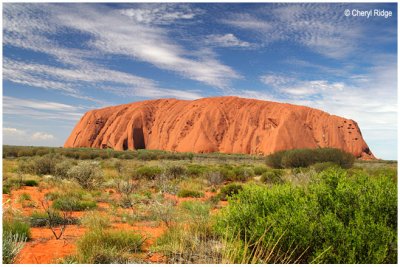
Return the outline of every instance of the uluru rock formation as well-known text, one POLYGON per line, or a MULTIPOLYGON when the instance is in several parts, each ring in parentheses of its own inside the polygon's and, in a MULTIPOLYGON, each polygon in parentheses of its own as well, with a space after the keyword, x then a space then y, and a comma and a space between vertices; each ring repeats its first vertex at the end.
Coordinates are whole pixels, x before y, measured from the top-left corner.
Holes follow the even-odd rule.
POLYGON ((215 97, 189 101, 185 100, 169 99, 149 100, 88 111, 80 120, 65 143, 64 147, 78 147, 111 148, 118 150, 153 149, 170 151, 203 153, 210 152, 260 154, 266 155, 278 151, 299 148, 310 148, 327 147, 338 148, 351 153, 357 157, 366 159, 374 157, 362 136, 360 129, 355 121, 329 114, 319 110, 303 106, 235 97, 215 97))

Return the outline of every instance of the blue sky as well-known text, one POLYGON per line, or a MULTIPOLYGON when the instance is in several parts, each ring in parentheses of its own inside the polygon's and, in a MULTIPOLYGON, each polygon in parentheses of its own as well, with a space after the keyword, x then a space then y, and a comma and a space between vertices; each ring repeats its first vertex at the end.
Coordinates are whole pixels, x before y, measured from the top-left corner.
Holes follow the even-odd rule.
POLYGON ((211 96, 230 95, 304 105, 316 108, 357 121, 366 141, 376 156, 385 159, 397 159, 397 4, 304 4, 300 3, 228 4, 171 4, 83 4, 79 3, 63 4, 24 4, 4 3, 3 9, 3 144, 62 146, 71 131, 84 112, 91 109, 148 99, 167 98, 192 99, 211 96), (346 9, 364 11, 377 9, 393 12, 391 17, 374 16, 368 17, 343 15, 346 9))

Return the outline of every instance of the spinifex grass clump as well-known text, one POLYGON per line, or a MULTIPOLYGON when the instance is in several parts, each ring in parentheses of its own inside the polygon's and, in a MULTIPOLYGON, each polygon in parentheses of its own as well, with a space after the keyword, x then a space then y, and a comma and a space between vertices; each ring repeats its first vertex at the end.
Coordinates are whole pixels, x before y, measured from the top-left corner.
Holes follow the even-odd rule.
MULTIPOLYGON (((275 259, 284 259, 283 263, 293 262, 308 263, 397 263, 397 187, 395 182, 383 173, 378 176, 371 176, 361 172, 356 175, 350 176, 342 169, 328 169, 320 174, 306 186, 301 187, 288 184, 276 185, 272 187, 251 185, 244 187, 221 213, 217 220, 216 229, 222 236, 227 235, 227 239, 236 244, 242 242, 242 250, 246 249, 245 244, 258 243, 277 244, 279 250, 274 249, 275 259)), ((249 262, 257 262, 252 258, 248 258, 249 262)))
POLYGON ((332 148, 320 148, 316 149, 298 149, 282 151, 277 152, 268 156, 267 159, 267 164, 274 168, 290 168, 307 167, 313 164, 320 162, 332 162, 338 165, 343 168, 349 168, 353 165, 355 158, 352 154, 343 151, 338 149, 332 148))
POLYGON ((76 261, 80 263, 93 264, 102 264, 121 263, 128 262, 132 256, 132 253, 140 252, 145 239, 140 235, 132 231, 126 230, 108 230, 100 228, 96 228, 88 230, 82 238, 78 240, 77 247, 78 254, 76 256, 76 261))

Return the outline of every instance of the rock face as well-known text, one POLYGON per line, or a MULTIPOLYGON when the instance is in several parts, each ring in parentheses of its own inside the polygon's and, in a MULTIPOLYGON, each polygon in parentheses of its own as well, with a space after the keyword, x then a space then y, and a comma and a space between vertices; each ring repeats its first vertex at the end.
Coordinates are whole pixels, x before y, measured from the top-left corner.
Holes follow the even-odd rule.
POLYGON ((260 154, 266 155, 278 151, 299 148, 310 148, 327 147, 338 148, 351 153, 357 157, 367 158, 375 158, 364 140, 356 121, 332 115, 322 111, 302 106, 234 97, 215 97, 190 101, 171 99, 151 100, 88 111, 80 120, 65 143, 64 147, 78 147, 111 148, 118 150, 151 149, 172 151, 201 153, 210 152, 260 154))

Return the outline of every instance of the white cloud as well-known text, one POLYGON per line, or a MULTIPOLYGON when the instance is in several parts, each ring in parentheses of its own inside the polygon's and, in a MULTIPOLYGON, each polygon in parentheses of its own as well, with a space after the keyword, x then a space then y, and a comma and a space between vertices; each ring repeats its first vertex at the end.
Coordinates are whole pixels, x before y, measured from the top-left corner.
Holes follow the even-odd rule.
POLYGON ((207 36, 205 42, 207 44, 224 47, 247 47, 251 46, 251 44, 247 42, 239 40, 234 34, 230 33, 222 35, 216 34, 207 36))
POLYGON ((12 127, 4 127, 3 130, 3 140, 4 144, 25 145, 29 144, 32 145, 55 145, 54 141, 56 141, 56 139, 53 134, 48 133, 44 132, 33 132, 12 127))
MULTIPOLYGON (((84 5, 78 5, 4 4, 4 45, 15 46, 47 54, 53 57, 63 65, 55 67, 52 65, 24 62, 7 58, 4 61, 4 79, 13 82, 50 90, 57 90, 64 94, 75 97, 104 104, 105 103, 83 94, 81 88, 83 83, 99 83, 96 88, 103 89, 110 87, 121 88, 123 93, 113 90, 107 90, 119 95, 127 93, 140 97, 150 95, 154 92, 160 92, 159 97, 166 96, 178 96, 180 91, 184 98, 198 98, 200 94, 160 87, 154 80, 119 71, 94 63, 94 59, 104 58, 104 54, 116 54, 125 55, 136 60, 147 62, 159 68, 177 73, 187 78, 220 88, 228 87, 230 80, 241 77, 232 69, 221 63, 214 57, 197 55, 191 51, 187 51, 168 36, 168 31, 159 27, 135 22, 128 17, 121 15, 121 10, 115 10, 104 6, 84 5), (48 37, 51 33, 67 32, 72 30, 77 30, 90 37, 86 44, 87 48, 71 48, 63 46, 48 37), (107 86, 100 83, 108 83, 107 86)), ((153 17, 148 20, 154 20, 159 14, 163 14, 159 20, 171 22, 176 19, 190 19, 192 10, 183 8, 177 13, 172 12, 172 7, 152 9, 148 15, 153 17)))
POLYGON ((26 134, 25 131, 19 129, 13 128, 9 128, 5 127, 7 128, 3 128, 3 135, 6 136, 24 136, 26 134))
POLYGON ((31 138, 34 140, 50 140, 55 139, 53 135, 48 133, 40 132, 37 132, 33 133, 33 134, 31 138))
POLYGON ((178 20, 190 20, 194 18, 203 12, 199 9, 194 9, 187 5, 177 5, 159 4, 157 5, 142 5, 142 7, 134 8, 129 8, 121 10, 120 9, 120 13, 131 18, 139 23, 164 25, 172 23, 178 20))
POLYGON ((214 58, 202 57, 193 58, 194 54, 178 44, 168 36, 168 31, 162 28, 135 23, 123 16, 115 10, 103 8, 95 8, 94 6, 82 5, 78 10, 74 8, 73 13, 71 9, 54 9, 54 13, 61 25, 87 33, 92 37, 90 45, 104 53, 111 54, 116 54, 128 56, 136 60, 147 62, 161 69, 172 71, 181 75, 181 76, 220 88, 223 88, 229 85, 230 80, 241 77, 230 67, 223 64, 214 58))

